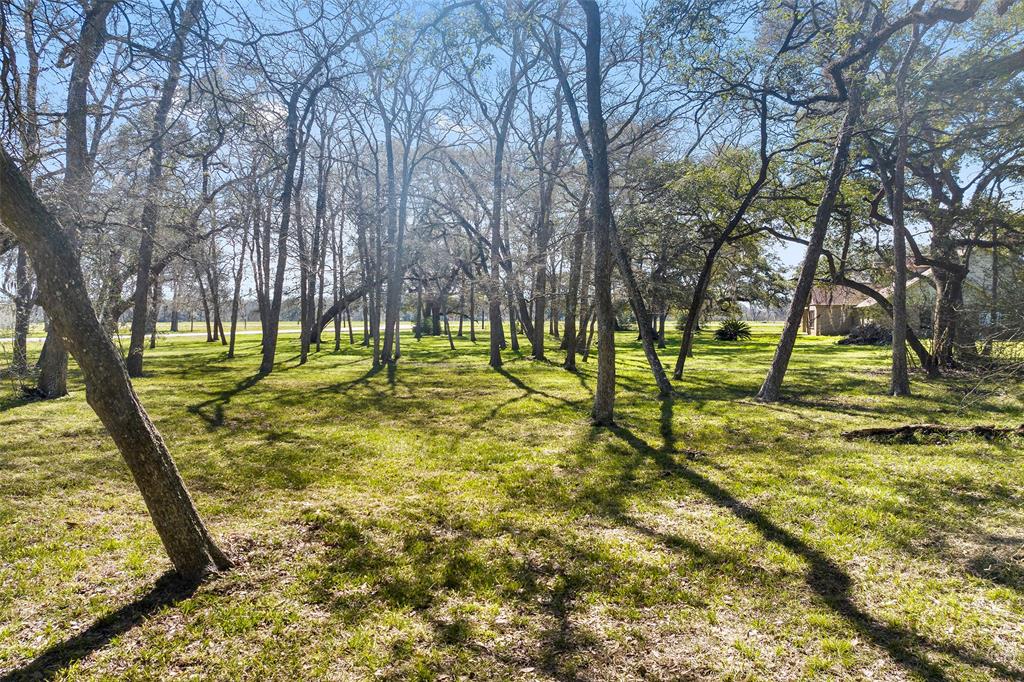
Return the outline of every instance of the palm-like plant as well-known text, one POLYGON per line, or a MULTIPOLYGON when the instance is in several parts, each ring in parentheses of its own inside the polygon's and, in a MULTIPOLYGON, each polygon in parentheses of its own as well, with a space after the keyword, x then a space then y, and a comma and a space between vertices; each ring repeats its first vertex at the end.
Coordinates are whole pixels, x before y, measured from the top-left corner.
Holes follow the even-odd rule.
POLYGON ((748 323, 738 319, 731 319, 723 322, 719 328, 714 333, 715 339, 719 341, 728 341, 747 340, 751 338, 751 329, 748 323))

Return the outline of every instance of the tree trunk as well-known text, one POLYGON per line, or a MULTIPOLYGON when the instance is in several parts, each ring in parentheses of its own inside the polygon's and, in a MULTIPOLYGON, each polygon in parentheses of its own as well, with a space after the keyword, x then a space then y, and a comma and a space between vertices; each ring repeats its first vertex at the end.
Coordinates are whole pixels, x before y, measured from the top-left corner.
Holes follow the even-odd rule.
MULTIPOLYGON (((64 203, 67 211, 72 247, 77 254, 78 230, 83 220, 83 207, 91 186, 92 171, 88 151, 87 127, 89 82, 92 69, 107 39, 106 24, 107 18, 116 4, 116 0, 97 0, 85 17, 76 45, 75 58, 69 80, 65 114, 65 148, 64 203)), ((53 339, 47 338, 36 392, 42 397, 49 399, 67 395, 68 353, 62 339, 55 335, 53 339)))
POLYGON ((415 323, 414 336, 417 341, 421 341, 422 335, 423 307, 422 284, 417 287, 417 305, 415 323))
POLYGON ((518 339, 518 334, 516 324, 517 320, 513 297, 512 293, 508 292, 509 326, 511 342, 511 349, 515 352, 520 352, 520 347, 518 339))
POLYGON ((464 313, 464 292, 461 282, 460 284, 460 288, 458 310, 458 322, 457 337, 461 339, 464 337, 463 331, 464 313))
POLYGON ((563 346, 566 351, 563 367, 571 372, 576 370, 576 355, 578 350, 576 340, 576 320, 584 246, 589 230, 589 224, 587 217, 586 205, 589 201, 589 190, 580 202, 577 228, 573 237, 569 276, 566 292, 565 313, 565 323, 563 341, 563 346))
POLYGON ((606 129, 601 100, 601 24, 599 8, 594 0, 579 0, 586 15, 586 91, 593 169, 591 181, 593 196, 593 227, 595 242, 594 282, 597 312, 599 357, 594 402, 591 416, 594 424, 608 426, 613 424, 616 374, 615 361, 615 319, 611 293, 611 284, 614 253, 606 129))
POLYGON ((287 260, 288 240, 295 183, 295 173, 298 160, 298 128, 299 124, 298 105, 300 90, 296 90, 290 97, 286 122, 285 144, 287 161, 284 173, 281 200, 281 215, 278 234, 277 249, 277 260, 272 293, 264 328, 262 355, 259 374, 269 374, 273 369, 275 360, 287 260))
POLYGON ((683 337, 673 374, 673 378, 677 380, 682 379, 686 358, 692 356, 692 349, 693 337, 697 327, 697 323, 707 292, 714 264, 717 254, 724 242, 720 240, 715 240, 705 259, 702 269, 699 275, 687 314, 683 332, 683 337))
POLYGON ((12 369, 16 375, 24 375, 28 370, 27 339, 32 307, 32 282, 29 274, 28 253, 23 246, 17 246, 15 282, 16 282, 14 334, 13 346, 12 369))
POLYGON ((911 394, 908 370, 907 345, 907 256, 904 213, 905 189, 905 168, 907 149, 907 120, 902 97, 898 94, 901 100, 900 107, 901 113, 897 144, 897 152, 891 188, 890 203, 893 225, 894 280, 892 301, 893 309, 892 365, 891 371, 890 394, 894 396, 907 396, 911 394))
POLYGON ((445 297, 444 322, 444 330, 451 350, 455 351, 455 346, 450 328, 449 319, 448 309, 447 304, 447 297, 445 297))
POLYGON ((162 288, 159 275, 152 284, 151 291, 151 299, 148 311, 147 330, 150 336, 149 345, 150 350, 156 348, 156 336, 162 288))
POLYGON ((639 334, 647 361, 658 389, 659 397, 665 398, 672 394, 672 388, 656 350, 656 341, 652 319, 641 293, 630 262, 628 254, 618 237, 613 216, 611 222, 611 231, 613 254, 627 292, 634 315, 637 319, 639 334))
POLYGON ((202 11, 202 0, 189 0, 177 25, 167 60, 168 68, 154 116, 152 132, 148 146, 149 156, 149 168, 144 192, 145 196, 140 223, 142 234, 139 248, 134 299, 134 308, 126 366, 130 377, 142 376, 145 331, 145 325, 149 316, 147 309, 155 235, 159 218, 160 198, 163 182, 164 139, 168 126, 168 118, 182 70, 182 60, 187 36, 202 11))
POLYGON ((232 298, 230 329, 230 339, 227 357, 232 359, 235 354, 238 316, 241 300, 241 287, 248 244, 249 228, 243 224, 243 230, 241 250, 238 265, 234 274, 234 283, 232 298))
POLYGON ((780 390, 789 362, 811 290, 835 203, 846 169, 852 135, 861 115, 861 86, 859 82, 854 82, 850 85, 847 109, 837 137, 832 160, 821 199, 817 208, 813 228, 787 319, 769 371, 757 396, 759 401, 772 402, 778 400, 780 390))
POLYGON ((474 344, 477 340, 476 335, 475 301, 475 281, 471 281, 470 284, 469 303, 470 331, 470 339, 474 344))
POLYGON ((167 448, 136 396, 119 352, 101 326, 88 298, 84 279, 72 240, 38 200, 8 155, 0 147, 0 221, 11 228, 28 251, 36 270, 41 298, 52 319, 52 338, 63 338, 79 364, 85 381, 87 400, 114 440, 133 475, 169 557, 178 572, 187 579, 198 579, 212 571, 228 568, 231 564, 214 542, 192 502, 167 448))
POLYGON ((53 331, 52 320, 47 328, 47 334, 40 357, 40 373, 36 389, 36 394, 45 399, 52 399, 67 395, 68 356, 63 340, 53 331))
POLYGON ((179 331, 179 283, 177 274, 175 274, 173 283, 170 322, 170 333, 176 333, 179 331))
POLYGON ((202 275, 197 268, 196 273, 197 281, 203 310, 207 336, 207 343, 215 341, 213 333, 213 329, 211 325, 211 319, 210 310, 202 275))

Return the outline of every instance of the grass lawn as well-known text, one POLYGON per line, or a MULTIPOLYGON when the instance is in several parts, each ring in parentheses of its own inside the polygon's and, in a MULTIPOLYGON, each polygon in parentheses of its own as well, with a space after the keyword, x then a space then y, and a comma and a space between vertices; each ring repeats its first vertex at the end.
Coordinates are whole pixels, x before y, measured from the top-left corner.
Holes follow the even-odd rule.
MULTIPOLYGON (((845 442, 839 432, 852 427, 926 421, 1012 425, 1024 421, 1023 386, 990 396, 955 378, 927 385, 915 374, 914 398, 887 398, 887 349, 837 346, 834 339, 800 337, 780 405, 753 403, 779 330, 758 326, 750 342, 718 344, 703 334, 676 399, 659 403, 634 334, 620 334, 618 428, 597 431, 587 421, 596 370, 593 358, 577 375, 509 353, 503 372, 488 369, 485 343, 404 337, 398 371, 372 373, 363 347, 321 352, 299 367, 296 336, 282 337, 277 371, 258 381, 258 336, 240 337, 238 358, 226 361, 223 347, 193 337, 166 339, 146 356, 150 374, 135 385, 167 442, 204 516, 238 567, 191 591, 164 577, 170 567, 127 470, 88 405, 76 374, 71 397, 48 403, 0 401, 0 676, 55 675, 62 679, 520 679, 571 680, 1024 679, 1024 454, 1021 439, 906 445, 845 442)), ((673 362, 676 337, 664 355, 673 362)))

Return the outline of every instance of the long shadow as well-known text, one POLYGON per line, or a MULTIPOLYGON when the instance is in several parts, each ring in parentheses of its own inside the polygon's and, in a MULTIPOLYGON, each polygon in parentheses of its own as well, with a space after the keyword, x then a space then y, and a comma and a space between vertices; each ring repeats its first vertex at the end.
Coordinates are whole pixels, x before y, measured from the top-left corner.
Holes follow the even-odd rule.
POLYGON ((9 672, 0 677, 0 682, 13 682, 17 680, 47 680, 57 678, 71 665, 103 647, 113 639, 139 625, 143 620, 163 607, 171 606, 191 596, 200 584, 194 581, 184 581, 173 572, 167 572, 157 580, 152 589, 143 596, 100 619, 84 631, 48 648, 32 661, 21 668, 9 672))
MULTIPOLYGON (((828 606, 873 643, 888 652, 892 659, 927 680, 949 680, 946 671, 917 652, 921 649, 928 649, 950 655, 969 665, 985 667, 998 672, 1007 679, 1024 680, 1024 674, 1002 664, 952 646, 931 642, 912 630, 883 622, 864 610, 854 602, 852 595, 853 579, 828 556, 775 523, 763 513, 732 496, 725 488, 678 462, 664 449, 656 449, 623 426, 613 426, 608 429, 640 453, 651 458, 668 475, 678 476, 699 490, 718 506, 730 512, 739 519, 755 527, 766 540, 777 543, 801 557, 809 564, 806 583, 828 606)), ((663 435, 672 433, 672 406, 670 401, 664 401, 661 417, 661 431, 663 435)))
POLYGON ((340 394, 345 393, 358 386, 366 383, 374 376, 382 371, 383 366, 379 366, 370 368, 360 376, 347 382, 342 382, 316 389, 314 392, 320 394, 340 394))
POLYGON ((25 389, 23 388, 5 397, 0 397, 0 413, 15 409, 22 406, 42 400, 33 393, 31 389, 25 389))
POLYGON ((267 375, 262 373, 257 373, 240 381, 233 387, 219 393, 211 399, 187 407, 188 412, 199 416, 206 422, 209 429, 219 428, 224 422, 224 408, 238 394, 256 385, 267 375), (207 408, 212 408, 212 414, 207 413, 207 408))

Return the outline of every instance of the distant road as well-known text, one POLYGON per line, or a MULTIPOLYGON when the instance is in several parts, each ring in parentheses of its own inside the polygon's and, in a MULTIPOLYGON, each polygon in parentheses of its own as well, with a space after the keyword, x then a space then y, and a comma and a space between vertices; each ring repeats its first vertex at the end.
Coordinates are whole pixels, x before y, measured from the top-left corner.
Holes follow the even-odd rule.
MULTIPOLYGON (((158 332, 158 336, 171 337, 205 337, 207 332, 158 332)), ((262 334, 262 330, 237 330, 235 336, 262 334)), ((300 329, 282 329, 277 333, 280 335, 294 333, 299 333, 300 329)), ((27 342, 41 342, 45 341, 45 336, 27 337, 27 342)), ((0 338, 0 343, 13 343, 13 338, 0 338)), ((128 337, 128 334, 123 334, 122 337, 128 337)))

